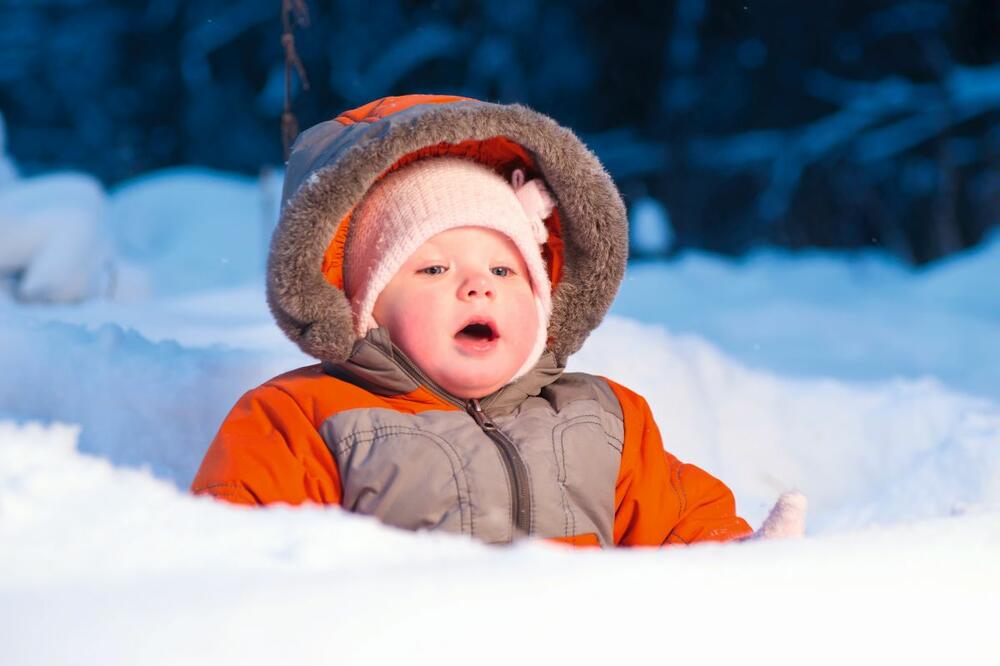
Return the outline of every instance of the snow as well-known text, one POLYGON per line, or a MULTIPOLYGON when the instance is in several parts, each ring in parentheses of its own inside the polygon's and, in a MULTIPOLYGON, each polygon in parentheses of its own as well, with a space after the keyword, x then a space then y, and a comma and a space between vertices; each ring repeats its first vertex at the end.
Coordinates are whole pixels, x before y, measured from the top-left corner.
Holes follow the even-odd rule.
POLYGON ((111 278, 109 268, 112 258, 104 221, 105 195, 99 181, 85 174, 67 172, 40 176, 11 182, 0 189, 0 238, 4 239, 0 251, 0 276, 13 273, 20 274, 14 291, 18 299, 31 302, 72 302, 96 296, 106 289, 111 278))
POLYGON ((972 515, 809 538, 803 541, 646 552, 577 552, 535 543, 501 550, 442 535, 403 533, 352 515, 309 508, 254 511, 184 496, 169 484, 90 456, 73 455, 72 426, 0 426, 0 493, 5 519, 0 525, 2 542, 18 546, 0 551, 4 579, 0 639, 6 663, 77 664, 82 651, 101 663, 208 664, 222 659, 250 663, 315 659, 334 652, 339 663, 455 662, 469 654, 486 664, 574 657, 594 663, 647 656, 655 649, 712 663, 763 656, 771 663, 796 663, 807 654, 811 663, 834 663, 861 652, 870 660, 981 663, 992 647, 989 632, 1000 584, 995 565, 1000 529, 994 515, 972 515), (518 640, 498 635, 510 626, 518 640))
POLYGON ((136 663, 151 664, 265 663, 326 659, 346 663, 579 660, 589 662, 656 657, 702 661, 988 663, 994 651, 991 629, 1000 601, 1000 300, 994 288, 1000 269, 1000 236, 965 254, 916 272, 881 254, 760 251, 736 261, 688 251, 671 263, 633 265, 612 313, 571 362, 571 368, 610 376, 647 397, 671 452, 718 475, 734 489, 741 514, 758 526, 780 492, 796 488, 810 499, 806 539, 635 551, 582 552, 540 542, 495 549, 448 535, 401 532, 354 515, 318 507, 246 509, 191 496, 185 491, 219 422, 241 393, 272 375, 310 362, 272 324, 262 289, 264 239, 274 221, 276 175, 250 179, 188 168, 152 174, 110 191, 103 225, 119 263, 130 266, 122 289, 73 304, 28 305, 0 292, 0 664, 136 663))
POLYGON ((977 507, 1000 507, 1000 403, 955 392, 932 379, 850 383, 828 378, 799 379, 748 369, 697 337, 671 335, 662 329, 612 317, 595 333, 594 338, 571 362, 571 369, 586 369, 618 379, 648 398, 669 449, 677 456, 712 471, 734 488, 742 514, 755 525, 760 523, 779 492, 794 487, 804 492, 810 500, 809 530, 815 533, 949 515, 977 507), (621 340, 630 340, 628 353, 621 352, 621 340))
POLYGON ((622 316, 663 324, 672 332, 697 334, 749 365, 787 375, 833 377, 854 381, 932 377, 958 390, 1000 399, 1000 293, 994 287, 1000 267, 1000 234, 995 234, 979 247, 917 271, 879 252, 836 253, 811 251, 758 250, 735 262, 696 252, 685 253, 669 264, 642 264, 631 267, 612 311, 622 316))
POLYGON ((124 259, 140 265, 148 273, 149 289, 156 295, 184 293, 203 290, 205 285, 238 286, 260 275, 265 264, 267 243, 276 220, 280 197, 280 174, 266 173, 255 179, 201 169, 184 168, 163 170, 126 182, 112 193, 109 225, 119 252, 124 259))

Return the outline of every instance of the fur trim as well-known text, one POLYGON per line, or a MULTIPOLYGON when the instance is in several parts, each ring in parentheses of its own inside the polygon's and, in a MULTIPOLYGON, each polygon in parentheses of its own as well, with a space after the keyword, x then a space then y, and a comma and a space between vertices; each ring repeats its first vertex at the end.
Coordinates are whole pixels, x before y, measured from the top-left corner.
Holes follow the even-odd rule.
POLYGON ((594 154, 573 133, 546 116, 521 105, 499 105, 469 100, 439 104, 421 104, 375 121, 345 126, 333 120, 313 127, 298 139, 287 168, 283 212, 272 240, 268 263, 267 293, 269 306, 279 326, 304 352, 324 361, 338 362, 348 357, 355 342, 350 306, 343 292, 326 281, 321 271, 324 253, 339 222, 361 199, 378 177, 404 155, 426 146, 503 136, 529 150, 555 198, 560 212, 565 255, 561 280, 555 289, 549 328, 550 347, 560 365, 581 347, 587 336, 601 322, 620 286, 627 259, 627 222, 624 204, 615 185, 594 154))

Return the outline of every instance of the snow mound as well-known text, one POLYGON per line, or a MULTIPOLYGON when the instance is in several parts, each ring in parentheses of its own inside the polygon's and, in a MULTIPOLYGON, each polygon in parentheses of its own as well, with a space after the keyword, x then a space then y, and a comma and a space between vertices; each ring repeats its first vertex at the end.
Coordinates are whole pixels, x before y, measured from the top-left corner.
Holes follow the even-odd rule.
POLYGON ((240 570, 280 570, 325 569, 337 561, 340 566, 400 566, 412 557, 430 564, 432 557, 449 558, 485 547, 464 539, 433 537, 413 538, 409 532, 387 529, 376 522, 344 512, 313 507, 256 511, 195 497, 142 469, 119 468, 106 458, 78 452, 79 425, 0 422, 0 516, 0 535, 5 543, 18 544, 0 553, 0 586, 13 581, 38 584, 88 579, 111 580, 194 570, 221 569, 236 561, 240 570), (391 545, 379 559, 374 551, 391 545), (398 548, 409 546, 415 544, 405 556, 398 548), (54 541, 65 543, 66 548, 52 548, 54 541))
POLYGON ((24 302, 74 302, 97 296, 107 291, 112 275, 113 252, 104 227, 105 192, 99 182, 88 175, 68 172, 17 180, 0 189, 0 275, 6 274, 8 282, 13 278, 14 297, 24 302))
POLYGON ((62 323, 34 323, 0 315, 0 416, 71 423, 81 426, 81 450, 98 454, 115 464, 150 468, 156 475, 171 479, 180 487, 188 486, 206 448, 229 408, 242 393, 278 370, 266 355, 220 348, 189 349, 171 341, 152 343, 139 334, 109 323, 93 329, 62 323))
POLYGON ((1000 400, 1000 290, 986 287, 1000 280, 1000 232, 980 246, 917 271, 882 253, 759 250, 738 261, 690 251, 669 263, 632 265, 612 310, 622 316, 665 325, 673 332, 697 334, 750 366, 784 374, 866 381, 903 377, 915 380, 929 375, 955 388, 1000 400))
POLYGON ((989 400, 958 393, 929 378, 863 383, 789 378, 745 367, 697 337, 669 335, 663 328, 610 316, 570 363, 570 367, 608 376, 647 396, 668 449, 683 460, 700 465, 728 483, 735 491, 740 511, 755 523, 761 521, 779 492, 795 488, 805 493, 810 500, 810 533, 958 514, 977 507, 1000 507, 1000 405, 989 400))
POLYGON ((141 471, 122 469, 73 450, 76 427, 0 422, 0 543, 17 545, 0 549, 0 651, 6 664, 79 664, 80 653, 101 664, 215 664, 225 660, 251 664, 306 662, 333 651, 343 663, 440 663, 461 654, 476 654, 476 664, 508 664, 523 660, 640 660, 655 649, 650 640, 669 641, 672 658, 705 661, 738 663, 757 654, 771 663, 844 663, 862 652, 873 662, 978 663, 993 650, 991 629, 1000 587, 1000 512, 796 541, 697 546, 685 549, 584 552, 547 544, 524 544, 502 550, 452 536, 408 533, 381 526, 371 520, 320 507, 249 509, 191 497, 141 471), (517 639, 496 641, 497 626, 518 625, 517 639), (586 637, 566 643, 558 635, 586 637))
POLYGON ((260 279, 263 273, 270 236, 278 217, 281 173, 267 172, 257 179, 198 168, 183 167, 162 170, 128 181, 112 191, 109 215, 110 230, 118 253, 126 260, 141 266, 147 272, 152 295, 160 296, 240 285, 260 279))

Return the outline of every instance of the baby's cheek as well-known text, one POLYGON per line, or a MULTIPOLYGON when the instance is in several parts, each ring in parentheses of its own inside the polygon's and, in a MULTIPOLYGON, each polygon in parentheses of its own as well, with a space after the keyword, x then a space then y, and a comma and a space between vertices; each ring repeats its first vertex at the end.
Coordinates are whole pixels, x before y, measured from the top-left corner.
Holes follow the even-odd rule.
POLYGON ((539 321, 536 302, 530 293, 526 296, 522 296, 518 301, 510 316, 512 334, 516 336, 514 341, 517 348, 526 354, 533 346, 536 338, 539 321))
POLYGON ((413 353, 432 349, 435 337, 439 335, 440 315, 435 316, 436 308, 429 304, 415 301, 409 304, 405 312, 398 312, 400 316, 394 317, 390 331, 390 336, 406 353, 412 357, 413 353))

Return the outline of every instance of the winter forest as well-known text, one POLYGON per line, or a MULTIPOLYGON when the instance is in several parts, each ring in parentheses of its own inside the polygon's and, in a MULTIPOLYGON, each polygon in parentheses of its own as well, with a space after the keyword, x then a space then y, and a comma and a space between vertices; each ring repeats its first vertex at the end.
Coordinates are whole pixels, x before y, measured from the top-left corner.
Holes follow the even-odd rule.
POLYGON ((998 663, 992 631, 1000 605, 1000 3, 987 0, 887 0, 828 2, 677 0, 654 2, 319 0, 0 0, 0 665, 261 663, 302 660, 371 663, 693 660, 708 663, 998 663), (576 549, 534 538, 501 547, 434 530, 404 531, 354 513, 312 504, 247 508, 191 494, 190 485, 220 425, 241 395, 277 375, 315 362, 277 327, 264 294, 269 247, 282 213, 286 139, 374 99, 427 92, 530 107, 572 130, 594 152, 622 194, 628 222, 628 266, 610 311, 566 368, 614 379, 645 397, 669 452, 723 480, 735 495, 737 512, 757 531, 782 492, 799 491, 808 499, 804 537, 659 548, 576 549))
MULTIPOLYGON (((688 0, 619 4, 604 2, 347 2, 305 4, 309 26, 298 31, 295 43, 310 89, 293 80, 294 109, 303 128, 378 97, 409 91, 429 91, 531 105, 582 133, 632 201, 648 196, 667 205, 674 236, 670 248, 696 247, 736 255, 762 243, 791 247, 881 247, 911 263, 921 264, 979 243, 995 224, 1000 194, 997 169, 1000 47, 997 4, 984 0, 809 3, 688 0)), ((68 0, 22 2, 4 2, 0 39, 0 106, 10 128, 9 149, 26 175, 53 168, 80 168, 110 187, 151 170, 178 165, 197 165, 250 175, 280 163, 281 139, 275 128, 283 107, 284 62, 276 0, 231 0, 223 2, 68 0)), ((642 253, 657 255, 669 250, 656 243, 642 253)))

